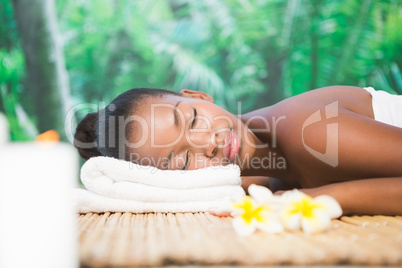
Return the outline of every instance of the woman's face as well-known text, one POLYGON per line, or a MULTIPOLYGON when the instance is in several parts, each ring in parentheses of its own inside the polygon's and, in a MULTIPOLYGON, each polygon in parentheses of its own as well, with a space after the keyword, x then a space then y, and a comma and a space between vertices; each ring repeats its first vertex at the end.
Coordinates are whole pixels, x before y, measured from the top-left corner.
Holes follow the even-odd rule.
POLYGON ((133 135, 128 138, 130 150, 130 160, 135 163, 154 166, 161 169, 178 170, 190 170, 219 165, 225 165, 232 163, 242 166, 243 161, 252 158, 254 153, 254 135, 239 118, 213 103, 213 99, 205 93, 187 90, 181 90, 181 96, 167 95, 157 98, 153 97, 145 98, 132 119, 135 121, 133 135))

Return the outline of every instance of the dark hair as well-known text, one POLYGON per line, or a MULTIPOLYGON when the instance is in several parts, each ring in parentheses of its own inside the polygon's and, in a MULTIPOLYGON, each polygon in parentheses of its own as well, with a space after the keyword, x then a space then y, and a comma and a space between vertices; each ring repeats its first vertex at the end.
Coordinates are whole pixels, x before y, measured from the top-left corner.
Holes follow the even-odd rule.
POLYGON ((116 97, 108 106, 96 113, 87 114, 80 122, 77 126, 74 138, 74 145, 77 149, 81 157, 86 160, 92 157, 99 156, 105 156, 128 160, 128 151, 126 147, 125 141, 120 138, 124 133, 124 137, 129 136, 134 129, 133 125, 131 121, 122 129, 123 125, 119 124, 121 117, 125 120, 136 111, 143 100, 148 97, 161 97, 165 95, 180 95, 175 92, 159 89, 136 88, 125 92, 116 97))

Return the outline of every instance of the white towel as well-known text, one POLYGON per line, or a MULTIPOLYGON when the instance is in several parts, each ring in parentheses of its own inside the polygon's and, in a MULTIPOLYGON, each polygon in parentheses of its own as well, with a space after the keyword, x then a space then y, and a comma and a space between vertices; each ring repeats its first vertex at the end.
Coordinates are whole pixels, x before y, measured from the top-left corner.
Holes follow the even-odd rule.
POLYGON ((375 120, 391 125, 402 128, 402 95, 394 95, 384 91, 380 90, 376 90, 371 87, 365 87, 364 89, 369 92, 372 96, 372 106, 375 118, 375 120))
POLYGON ((139 213, 162 212, 170 212, 174 213, 179 212, 196 212, 207 211, 212 208, 218 210, 228 206, 230 198, 224 197, 219 200, 190 202, 144 202, 132 200, 117 199, 99 195, 83 189, 74 189, 73 195, 75 203, 79 213, 87 213, 92 212, 96 213, 109 212, 126 212, 139 213))
POLYGON ((220 166, 188 171, 173 170, 160 170, 154 167, 137 165, 127 161, 106 157, 96 157, 88 160, 81 169, 81 179, 86 188, 91 192, 84 190, 77 190, 75 194, 76 205, 80 213, 110 211, 129 212, 167 212, 206 211, 213 207, 218 208, 226 205, 229 199, 237 198, 245 194, 241 187, 240 168, 235 165, 220 166))

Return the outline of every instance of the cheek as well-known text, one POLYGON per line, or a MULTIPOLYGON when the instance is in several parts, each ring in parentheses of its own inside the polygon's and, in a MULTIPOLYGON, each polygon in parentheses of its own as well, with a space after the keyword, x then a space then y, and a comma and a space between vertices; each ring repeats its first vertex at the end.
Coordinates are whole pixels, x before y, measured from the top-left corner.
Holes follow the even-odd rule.
POLYGON ((150 138, 150 144, 151 148, 166 148, 171 147, 177 145, 184 134, 177 131, 167 130, 155 130, 154 133, 151 133, 150 138))
POLYGON ((211 116, 199 115, 197 118, 196 123, 194 127, 196 129, 206 130, 211 131, 213 123, 213 118, 209 117, 211 116))
POLYGON ((224 126, 227 130, 232 129, 236 129, 238 124, 237 119, 234 117, 230 115, 217 115, 213 117, 213 122, 215 125, 224 126))
POLYGON ((168 169, 175 170, 179 170, 183 169, 186 164, 186 155, 184 154, 185 155, 180 155, 173 157, 170 161, 169 166, 165 167, 168 169))
POLYGON ((207 119, 203 120, 208 122, 212 128, 216 130, 222 128, 226 128, 227 130, 230 128, 236 129, 238 124, 238 117, 234 115, 222 108, 214 104, 209 104, 205 106, 198 106, 199 112, 199 114, 204 116, 207 119))
POLYGON ((177 145, 184 136, 185 132, 184 133, 184 129, 180 129, 171 125, 161 124, 163 123, 159 124, 155 124, 154 126, 150 126, 149 131, 148 140, 151 148, 166 148, 171 147, 177 145))
POLYGON ((189 168, 193 170, 196 169, 206 168, 206 167, 223 165, 224 166, 229 164, 229 163, 228 159, 215 157, 211 159, 210 159, 206 157, 201 153, 200 153, 193 156, 193 160, 189 168))
POLYGON ((201 156, 195 155, 190 167, 192 170, 204 168, 211 166, 211 164, 206 160, 208 159, 204 157, 206 156, 201 156))

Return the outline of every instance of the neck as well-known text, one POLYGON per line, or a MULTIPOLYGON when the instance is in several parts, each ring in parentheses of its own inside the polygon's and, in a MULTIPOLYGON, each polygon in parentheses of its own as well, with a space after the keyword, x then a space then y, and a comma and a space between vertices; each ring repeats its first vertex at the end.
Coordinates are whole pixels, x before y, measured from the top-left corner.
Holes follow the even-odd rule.
POLYGON ((273 148, 270 147, 265 143, 262 148, 256 148, 253 156, 242 163, 242 176, 265 176, 279 178, 284 178, 284 174, 287 173, 288 164, 282 152, 279 147, 273 148))

